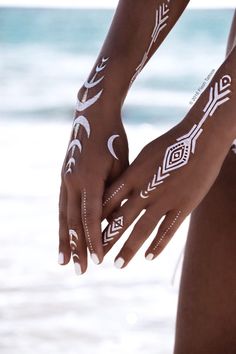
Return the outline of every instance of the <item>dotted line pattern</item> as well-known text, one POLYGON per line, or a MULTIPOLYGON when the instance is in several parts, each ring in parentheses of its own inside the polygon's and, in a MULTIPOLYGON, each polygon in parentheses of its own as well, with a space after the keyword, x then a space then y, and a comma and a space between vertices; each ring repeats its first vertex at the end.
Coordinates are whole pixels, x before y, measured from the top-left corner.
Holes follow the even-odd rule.
POLYGON ((104 207, 118 192, 126 185, 124 183, 122 184, 113 192, 111 196, 106 199, 103 204, 104 207))
POLYGON ((174 219, 170 225, 165 231, 160 238, 157 243, 154 247, 153 250, 155 251, 157 247, 158 247, 165 237, 167 233, 171 230, 174 225, 179 217, 181 213, 181 211, 179 211, 174 219))
POLYGON ((89 243, 89 246, 91 253, 95 253, 93 248, 89 231, 87 221, 87 209, 86 205, 87 199, 86 189, 83 189, 83 194, 82 209, 84 221, 85 232, 89 243))

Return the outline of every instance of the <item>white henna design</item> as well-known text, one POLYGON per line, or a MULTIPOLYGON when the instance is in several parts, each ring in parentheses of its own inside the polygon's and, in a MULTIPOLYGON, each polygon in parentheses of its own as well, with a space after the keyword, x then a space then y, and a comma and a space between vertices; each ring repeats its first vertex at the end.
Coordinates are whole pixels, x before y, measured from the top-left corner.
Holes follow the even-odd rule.
POLYGON ((91 240, 91 238, 87 222, 87 195, 85 187, 83 190, 83 191, 82 210, 84 222, 84 225, 85 231, 89 244, 89 248, 91 253, 95 253, 93 247, 91 240))
POLYGON ((173 220, 169 227, 168 227, 157 242, 155 246, 154 245, 153 250, 154 252, 163 240, 169 231, 170 231, 177 221, 177 220, 179 217, 181 213, 181 211, 179 211, 176 216, 173 220))
POLYGON ((232 150, 236 155, 236 139, 235 139, 232 146, 232 150))
POLYGON ((195 124, 189 132, 181 137, 177 139, 177 142, 167 148, 163 161, 162 166, 159 166, 156 174, 154 174, 152 181, 148 185, 146 190, 140 192, 140 197, 144 199, 149 198, 149 193, 157 188, 157 186, 161 184, 166 177, 170 176, 170 172, 181 167, 182 167, 188 163, 192 152, 194 154, 196 146, 196 142, 203 130, 202 127, 205 122, 207 118, 212 116, 218 107, 226 102, 230 99, 229 95, 231 91, 227 89, 231 83, 231 78, 229 75, 225 75, 219 80, 221 81, 215 83, 214 88, 212 86, 210 89, 209 99, 207 104, 203 110, 204 114, 203 117, 198 124, 195 124))
POLYGON ((97 95, 88 100, 87 99, 89 89, 94 87, 100 83, 104 78, 104 76, 96 80, 98 74, 103 70, 104 70, 107 64, 105 63, 108 61, 109 57, 106 58, 102 58, 101 63, 96 66, 95 73, 91 80, 89 81, 87 80, 84 84, 84 86, 86 89, 83 96, 81 102, 78 98, 76 108, 79 111, 85 110, 86 109, 95 103, 101 95, 103 91, 102 89, 97 95))
POLYGON ((116 138, 121 137, 118 135, 113 135, 108 139, 107 144, 107 146, 111 154, 115 159, 119 160, 115 152, 113 147, 113 143, 116 138))
POLYGON ((75 251, 77 247, 77 243, 76 243, 79 239, 78 235, 74 229, 69 229, 69 234, 70 246, 73 252, 74 251, 75 251))
POLYGON ((135 73, 132 78, 130 82, 130 87, 134 81, 139 74, 142 70, 146 63, 148 59, 150 52, 160 33, 167 25, 167 23, 169 16, 168 14, 170 9, 169 10, 168 4, 164 3, 161 5, 156 9, 155 24, 153 31, 151 35, 151 41, 148 48, 143 57, 140 63, 136 69, 135 73))
POLYGON ((121 216, 119 217, 114 219, 111 224, 108 225, 107 229, 104 234, 103 237, 103 244, 104 246, 108 244, 118 233, 119 235, 119 230, 123 229, 124 224, 124 220, 123 216, 121 216))
MULTIPOLYGON (((73 139, 69 145, 67 152, 68 156, 68 160, 66 164, 66 174, 70 173, 71 174, 76 163, 74 156, 75 150, 77 146, 81 154, 82 149, 82 145, 80 141, 77 137, 80 126, 83 126, 87 134, 88 139, 90 136, 91 130, 90 125, 88 120, 85 116, 81 115, 74 119, 73 124, 72 131, 72 135, 73 139)), ((100 83, 104 79, 104 75, 103 77, 97 79, 98 73, 104 69, 109 58, 102 58, 101 63, 96 67, 94 75, 90 81, 85 81, 84 85, 86 89, 84 94, 81 100, 77 99, 76 108, 77 111, 81 112, 85 110, 97 102, 101 95, 102 95, 103 89, 99 91, 96 95, 89 99, 87 99, 89 89, 94 87, 100 83)))
POLYGON ((122 184, 108 197, 103 203, 103 208, 114 196, 115 198, 115 196, 125 185, 124 183, 122 184))
POLYGON ((79 256, 75 253, 73 253, 72 256, 74 262, 76 262, 80 263, 80 261, 79 256))
POLYGON ((83 111, 85 110, 94 104, 100 97, 103 91, 102 89, 100 92, 93 97, 84 102, 79 100, 79 99, 77 100, 76 109, 78 111, 83 111))
POLYGON ((76 118, 75 119, 73 123, 73 127, 75 135, 76 136, 77 136, 80 125, 83 126, 87 134, 87 135, 89 139, 90 133, 90 125, 87 119, 83 116, 79 116, 76 118))

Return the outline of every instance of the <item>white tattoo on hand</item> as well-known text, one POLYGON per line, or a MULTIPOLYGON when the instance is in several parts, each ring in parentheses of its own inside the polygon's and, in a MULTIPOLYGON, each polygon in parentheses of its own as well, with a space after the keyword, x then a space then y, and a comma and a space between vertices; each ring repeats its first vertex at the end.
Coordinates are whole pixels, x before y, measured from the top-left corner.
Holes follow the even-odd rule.
MULTIPOLYGON (((161 5, 156 9, 155 24, 153 31, 151 35, 151 41, 148 48, 143 57, 140 63, 137 67, 135 73, 132 78, 130 82, 130 87, 136 78, 142 70, 146 63, 149 57, 150 52, 160 33, 167 25, 167 23, 169 16, 168 14, 170 9, 169 8, 168 4, 164 3, 161 5)), ((169 0, 167 1, 170 2, 169 0)))
POLYGON ((228 95, 231 91, 227 88, 231 85, 231 78, 229 75, 225 75, 220 79, 219 84, 217 81, 214 85, 214 89, 213 87, 210 88, 209 99, 207 104, 203 110, 204 114, 203 117, 198 124, 195 124, 189 132, 183 136, 177 139, 176 143, 168 147, 165 154, 162 166, 159 166, 156 174, 154 174, 152 181, 148 185, 146 190, 140 192, 140 197, 145 199, 149 197, 149 193, 157 188, 157 186, 164 182, 164 179, 170 175, 169 171, 170 172, 183 166, 187 164, 189 161, 191 153, 194 154, 196 146, 196 142, 203 130, 202 127, 207 118, 212 116, 218 107, 226 102, 230 99, 228 95))
POLYGON ((72 251, 75 251, 77 247, 77 241, 79 240, 78 235, 74 229, 69 229, 69 234, 70 246, 72 251))
MULTIPOLYGON (((82 145, 80 141, 77 137, 80 126, 83 126, 87 134, 88 139, 89 139, 91 131, 90 123, 86 117, 81 115, 74 119, 73 123, 72 132, 72 140, 69 145, 67 152, 66 173, 72 173, 72 170, 76 163, 76 161, 74 157, 75 149, 78 148, 79 152, 82 153, 82 145)), ((86 90, 83 96, 82 100, 77 99, 76 108, 77 111, 81 112, 85 110, 97 102, 101 95, 102 95, 103 89, 99 91, 96 95, 89 99, 87 99, 89 89, 94 87, 100 83, 104 78, 103 76, 97 79, 97 74, 104 70, 107 64, 106 63, 109 58, 102 58, 101 63, 96 67, 94 75, 91 80, 84 83, 86 90)))
POLYGON ((108 139, 107 144, 107 146, 111 154, 115 159, 119 160, 114 150, 113 145, 114 140, 120 136, 118 135, 113 135, 108 139))
POLYGON ((114 219, 111 224, 108 225, 108 227, 103 236, 103 244, 104 246, 108 244, 118 233, 119 235, 119 231, 123 229, 124 224, 124 220, 123 216, 121 216, 119 217, 114 219))

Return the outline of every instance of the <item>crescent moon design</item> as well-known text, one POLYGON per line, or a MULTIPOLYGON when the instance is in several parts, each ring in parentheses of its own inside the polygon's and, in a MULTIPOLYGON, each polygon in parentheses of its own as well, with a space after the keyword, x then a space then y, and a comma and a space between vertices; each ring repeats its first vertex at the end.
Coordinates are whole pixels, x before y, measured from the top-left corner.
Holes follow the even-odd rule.
POLYGON ((74 129, 75 127, 75 135, 77 135, 79 127, 79 125, 82 125, 86 131, 88 137, 89 139, 90 133, 90 125, 87 119, 83 116, 79 116, 74 120, 73 127, 74 129))
POLYGON ((72 169, 70 168, 68 168, 66 172, 66 175, 68 173, 72 173, 72 169))
POLYGON ((75 165, 75 160, 72 156, 68 161, 66 165, 67 167, 69 165, 70 168, 71 164, 75 165))
POLYGON ((145 199, 150 197, 147 195, 146 197, 143 193, 143 191, 141 191, 140 194, 141 198, 145 199))
POLYGON ((114 150, 113 144, 115 139, 119 137, 119 135, 113 135, 108 139, 107 144, 107 146, 111 154, 115 159, 119 160, 114 150))
POLYGON ((85 88, 89 89, 94 87, 101 82, 104 78, 104 76, 103 76, 99 79, 97 81, 93 81, 95 78, 95 74, 94 76, 90 82, 86 81, 85 82, 84 84, 85 88))
POLYGON ((75 230, 71 229, 69 229, 69 234, 71 241, 74 236, 76 240, 80 240, 79 239, 78 235, 75 230))
POLYGON ((78 99, 77 98, 76 109, 78 111, 83 111, 85 110, 96 102, 100 97, 103 91, 103 88, 100 92, 93 97, 84 102, 82 102, 78 99))
POLYGON ((106 66, 106 64, 102 65, 102 64, 98 65, 97 65, 96 69, 96 73, 98 73, 102 71, 106 66))
POLYGON ((75 250, 77 246, 76 244, 77 243, 71 240, 70 242, 70 246, 72 250, 75 250))
POLYGON ((80 152, 82 151, 82 146, 79 140, 77 139, 73 139, 75 140, 72 140, 68 148, 68 153, 71 149, 71 148, 75 146, 75 147, 79 147, 77 148, 81 151, 80 152))
POLYGON ((72 257, 74 261, 77 260, 79 261, 79 256, 77 254, 73 254, 72 257))

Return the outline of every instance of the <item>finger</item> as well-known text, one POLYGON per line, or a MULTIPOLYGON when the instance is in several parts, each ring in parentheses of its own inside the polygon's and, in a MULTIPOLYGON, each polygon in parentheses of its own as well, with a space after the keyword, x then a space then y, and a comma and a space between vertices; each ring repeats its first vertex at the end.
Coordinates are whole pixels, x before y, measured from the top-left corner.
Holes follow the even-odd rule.
POLYGON ((103 205, 102 217, 103 219, 108 217, 116 209, 121 205, 121 202, 129 196, 131 192, 130 188, 126 185, 125 180, 121 178, 113 184, 107 189, 103 198, 103 205))
POLYGON ((67 215, 68 225, 67 236, 69 240, 70 250, 74 264, 76 274, 79 275, 83 274, 87 268, 87 250, 86 241, 84 235, 82 222, 81 217, 80 201, 80 197, 75 197, 73 193, 68 196, 68 200, 67 215))
POLYGON ((81 213, 83 225, 84 232, 86 241, 91 257, 95 264, 99 264, 103 261, 104 254, 102 242, 101 220, 102 208, 102 201, 103 187, 99 188, 96 185, 96 191, 91 187, 87 188, 83 188, 82 192, 81 207, 81 213))
POLYGON ((141 247, 146 240, 150 235, 155 228, 161 218, 163 214, 162 212, 157 213, 156 211, 152 211, 150 207, 141 217, 137 222, 134 227, 129 237, 120 251, 116 258, 114 263, 117 268, 123 268, 128 265, 130 261, 141 247))
POLYGON ((123 234, 125 231, 133 222, 138 216, 143 209, 142 204, 137 196, 133 196, 128 199, 128 201, 112 214, 112 220, 107 226, 103 232, 103 238, 104 254, 106 254, 113 246, 123 234))
POLYGON ((67 193, 66 188, 63 182, 62 181, 60 189, 59 206, 59 249, 58 262, 60 265, 64 265, 68 263, 70 260, 71 252, 69 242, 68 234, 67 215, 67 193))
POLYGON ((173 210, 167 213, 165 218, 159 227, 157 235, 146 252, 145 256, 147 260, 153 260, 159 254, 160 254, 170 240, 173 236, 181 224, 184 219, 183 214, 180 210, 173 210))

